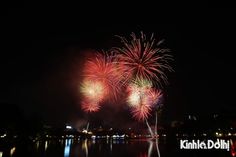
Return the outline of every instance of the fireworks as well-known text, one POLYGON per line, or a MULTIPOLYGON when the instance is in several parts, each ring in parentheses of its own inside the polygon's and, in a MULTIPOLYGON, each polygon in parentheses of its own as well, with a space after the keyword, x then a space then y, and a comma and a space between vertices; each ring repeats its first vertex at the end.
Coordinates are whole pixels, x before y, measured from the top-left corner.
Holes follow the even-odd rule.
POLYGON ((128 86, 128 94, 127 102, 129 105, 130 106, 133 117, 140 121, 144 120, 149 116, 152 109, 158 101, 161 95, 161 92, 156 90, 153 87, 152 89, 152 84, 150 81, 146 80, 137 80, 128 86))
POLYGON ((107 90, 105 88, 104 84, 101 82, 97 81, 85 80, 82 85, 81 87, 81 91, 84 97, 84 101, 82 103, 82 110, 84 110, 86 112, 95 112, 99 110, 100 109, 100 105, 99 103, 103 101, 104 98, 107 94, 107 90))
POLYGON ((83 82, 80 89, 83 96, 82 109, 86 112, 97 112, 100 108, 102 103, 107 100, 116 100, 121 92, 126 90, 128 94, 126 101, 130 108, 134 118, 140 121, 147 119, 153 109, 158 103, 159 99, 162 95, 159 89, 163 83, 167 84, 167 77, 164 71, 172 71, 172 69, 168 62, 172 60, 172 56, 168 54, 169 50, 160 48, 159 46, 163 41, 157 42, 152 36, 148 39, 141 31, 141 35, 137 36, 133 33, 130 41, 123 37, 120 37, 124 47, 114 47, 109 53, 105 52, 98 52, 91 58, 86 61, 83 72, 83 82))
POLYGON ((112 100, 117 98, 117 93, 118 93, 120 89, 119 82, 120 84, 120 80, 119 78, 121 75, 115 67, 115 63, 113 61, 114 55, 110 54, 104 52, 102 53, 96 53, 94 58, 90 58, 86 61, 84 71, 83 69, 83 74, 84 80, 80 88, 86 103, 82 102, 82 108, 84 111, 91 112, 99 111, 101 103, 106 99, 112 100))
POLYGON ((120 37, 123 44, 123 48, 113 48, 113 51, 117 53, 118 61, 121 67, 124 71, 123 75, 126 79, 126 81, 131 79, 134 78, 145 79, 153 81, 159 86, 162 82, 167 83, 167 77, 165 73, 164 72, 165 70, 172 71, 172 69, 169 65, 169 61, 172 60, 172 56, 168 54, 169 50, 167 49, 162 49, 158 47, 162 42, 162 41, 156 43, 155 39, 151 36, 150 40, 147 40, 147 38, 141 31, 141 38, 137 37, 134 33, 131 34, 132 40, 130 41, 123 37, 120 37))
POLYGON ((120 89, 119 82, 120 84, 120 79, 119 79, 121 75, 115 67, 116 66, 113 60, 114 60, 114 55, 103 52, 104 53, 96 53, 94 58, 89 58, 85 64, 85 68, 83 72, 86 79, 91 80, 91 82, 98 81, 102 83, 105 90, 109 91, 111 97, 116 98, 117 98, 117 93, 118 93, 120 89))
POLYGON ((108 91, 107 90, 104 83, 98 81, 86 80, 85 80, 82 85, 81 87, 81 91, 84 96, 86 99, 87 100, 97 103, 101 102, 107 94, 108 91))
POLYGON ((143 104, 144 100, 145 98, 146 100, 146 96, 148 92, 148 91, 151 87, 152 86, 150 81, 145 80, 141 80, 139 79, 137 80, 135 82, 135 80, 129 85, 128 86, 127 91, 128 89, 129 96, 127 100, 128 104, 132 107, 138 106, 139 104, 143 104))
POLYGON ((83 110, 86 112, 96 112, 100 109, 100 105, 98 103, 90 102, 82 102, 81 109, 82 107, 82 111, 83 110))

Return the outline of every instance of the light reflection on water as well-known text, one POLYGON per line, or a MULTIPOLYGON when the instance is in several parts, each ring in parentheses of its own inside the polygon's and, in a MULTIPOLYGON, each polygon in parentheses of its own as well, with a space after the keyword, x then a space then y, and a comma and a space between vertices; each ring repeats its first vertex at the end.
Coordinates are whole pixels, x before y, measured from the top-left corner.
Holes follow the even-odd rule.
POLYGON ((70 153, 71 143, 72 140, 70 139, 66 139, 65 144, 64 153, 64 157, 69 157, 70 153))
POLYGON ((88 140, 86 138, 82 143, 82 150, 84 150, 86 155, 86 157, 88 157, 88 140))
MULTIPOLYGON (((32 145, 28 146, 24 146, 20 147, 16 146, 11 149, 11 156, 14 157, 23 156, 42 157, 51 157, 55 156, 60 157, 158 157, 158 149, 155 140, 146 139, 138 140, 113 139, 100 139, 96 140, 90 139, 80 139, 82 140, 74 139, 54 139, 56 140, 37 141, 32 145)), ((173 144, 176 140, 168 143, 165 139, 159 141, 159 146, 161 157, 178 156, 194 156, 199 157, 204 155, 209 156, 230 156, 230 152, 226 152, 222 150, 218 150, 212 153, 213 152, 202 151, 202 153, 195 152, 190 150, 180 150, 178 144, 173 144)), ((0 152, 0 157, 4 157, 5 152, 0 152)))
MULTIPOLYGON (((148 141, 144 140, 145 141, 138 141, 140 140, 134 141, 124 140, 118 139, 116 140, 112 139, 108 139, 94 140, 86 139, 79 141, 72 141, 72 139, 67 139, 65 140, 64 149, 64 157, 72 157, 76 156, 85 157, 105 156, 103 157, 110 156, 118 156, 118 154, 121 154, 121 156, 126 156, 129 154, 128 156, 133 156, 132 154, 136 154, 135 157, 137 156, 138 157, 139 155, 139 151, 145 152, 150 146, 148 148, 148 141), (131 146, 130 153, 129 150, 129 146, 131 146), (138 146, 136 150, 135 147, 138 146)), ((150 141, 149 141, 149 143, 154 143, 150 141)), ((50 145, 48 149, 49 151, 50 147, 50 145)), ((151 151, 149 154, 151 155, 151 151)), ((152 156, 147 156, 150 157, 152 156)))
POLYGON ((45 141, 45 152, 47 150, 48 146, 48 141, 45 141))
POLYGON ((16 150, 16 147, 12 147, 10 151, 10 156, 12 157, 14 154, 16 150))
MULTIPOLYGON (((137 157, 158 157, 173 156, 171 155, 177 156, 182 154, 184 156, 188 156, 193 154, 196 156, 202 156, 202 154, 194 153, 192 152, 194 151, 186 151, 185 153, 181 152, 177 152, 180 150, 178 146, 175 145, 175 150, 173 151, 174 148, 168 145, 166 145, 166 140, 162 140, 160 144, 159 145, 157 140, 144 139, 140 140, 109 139, 97 140, 93 140, 87 139, 75 142, 71 142, 71 138, 64 141, 66 143, 64 147, 64 157, 72 157, 76 156, 85 157, 94 157, 101 156, 105 157, 110 156, 118 157, 122 156, 137 157), (169 152, 173 152, 171 153, 169 155, 169 152), (76 153, 74 152, 77 151, 76 153)), ((219 149, 219 152, 213 152, 213 155, 216 156, 223 154, 230 157, 230 153, 221 151, 219 149)))

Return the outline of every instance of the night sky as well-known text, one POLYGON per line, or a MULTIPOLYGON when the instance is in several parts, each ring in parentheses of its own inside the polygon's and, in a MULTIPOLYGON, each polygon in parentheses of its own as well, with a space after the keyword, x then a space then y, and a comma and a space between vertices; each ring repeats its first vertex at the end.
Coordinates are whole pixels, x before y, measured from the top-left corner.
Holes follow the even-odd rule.
MULTIPOLYGON (((129 36, 133 32, 137 33, 141 31, 150 34, 154 31, 156 39, 165 39, 164 46, 170 48, 175 60, 172 64, 175 72, 168 74, 170 84, 165 87, 165 99, 163 113, 163 120, 170 121, 183 117, 188 114, 207 115, 213 113, 234 114, 236 110, 235 103, 235 35, 235 13, 229 9, 216 8, 194 9, 182 9, 160 8, 152 5, 148 6, 142 6, 146 9, 128 7, 123 8, 117 7, 106 8, 92 7, 79 4, 61 4, 57 7, 53 4, 49 4, 46 8, 44 4, 6 4, 1 14, 1 56, 0 99, 1 107, 18 106, 25 116, 36 114, 41 115, 49 124, 63 124, 67 122, 87 119, 80 109, 80 95, 78 91, 78 87, 81 81, 81 68, 87 55, 86 50, 90 49, 101 50, 107 50, 119 43, 119 39, 115 35, 129 36)), ((132 120, 130 115, 121 108, 109 106, 100 113, 92 116, 101 119, 105 112, 109 123, 115 122, 122 123, 126 120, 132 120)))

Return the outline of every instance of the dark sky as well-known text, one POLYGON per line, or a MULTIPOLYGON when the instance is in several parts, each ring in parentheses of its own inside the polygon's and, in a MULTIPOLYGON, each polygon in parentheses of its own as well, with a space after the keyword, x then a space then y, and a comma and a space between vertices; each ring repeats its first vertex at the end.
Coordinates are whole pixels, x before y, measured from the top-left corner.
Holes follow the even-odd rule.
MULTIPOLYGON (((115 35, 129 36, 131 32, 139 33, 141 31, 148 33, 154 32, 157 39, 165 39, 165 46, 171 49, 171 53, 176 60, 171 64, 176 72, 168 74, 170 85, 165 87, 165 92, 166 98, 164 104, 163 118, 168 121, 181 117, 189 113, 200 115, 217 112, 234 114, 236 110, 235 103, 235 54, 235 12, 230 9, 215 8, 193 9, 172 9, 168 7, 164 10, 152 5, 148 6, 130 7, 92 7, 88 5, 84 6, 80 4, 59 4, 59 7, 49 3, 46 8, 44 4, 6 4, 1 15, 1 56, 0 101, 1 105, 16 105, 27 115, 38 113, 51 123, 63 123, 82 116, 79 105, 78 85, 80 81, 81 68, 84 58, 87 54, 82 51, 88 49, 107 50, 119 42, 115 35)), ((120 109, 116 109, 116 118, 125 120, 129 116, 120 109)), ((108 114, 111 120, 115 118, 113 114, 108 114)))

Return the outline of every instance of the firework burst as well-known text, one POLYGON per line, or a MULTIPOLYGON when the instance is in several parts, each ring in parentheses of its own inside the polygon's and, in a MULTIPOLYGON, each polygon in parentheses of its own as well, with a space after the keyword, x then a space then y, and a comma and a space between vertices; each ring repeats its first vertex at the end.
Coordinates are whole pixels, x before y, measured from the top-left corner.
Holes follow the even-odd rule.
POLYGON ((131 84, 129 84, 127 89, 128 89, 129 96, 127 100, 128 104, 132 107, 139 106, 137 105, 141 104, 145 97, 145 94, 146 96, 148 89, 149 91, 152 86, 152 83, 151 82, 147 80, 137 79, 138 80, 133 80, 131 84))
POLYGON ((120 84, 119 86, 121 74, 117 69, 115 64, 114 61, 113 62, 115 56, 113 54, 109 54, 105 52, 101 53, 96 53, 94 58, 89 58, 85 64, 85 70, 84 68, 83 74, 85 78, 94 82, 96 82, 97 81, 102 83, 104 88, 107 90, 105 91, 109 91, 110 97, 110 98, 114 98, 116 99, 118 94, 120 90, 120 84))
POLYGON ((165 49, 159 48, 159 46, 162 42, 163 41, 156 42, 156 41, 153 37, 153 33, 149 41, 146 36, 141 31, 141 35, 142 36, 138 37, 133 33, 131 34, 132 40, 130 41, 123 37, 120 37, 123 44, 123 48, 118 48, 116 47, 112 49, 114 52, 118 53, 117 58, 117 62, 119 62, 120 69, 123 69, 124 73, 123 74, 123 78, 124 76, 126 82, 131 79, 134 78, 144 79, 149 80, 155 82, 154 84, 158 86, 161 86, 162 82, 167 83, 167 77, 165 73, 164 72, 165 70, 172 71, 172 69, 170 65, 169 66, 169 61, 172 60, 172 56, 168 54, 169 50, 165 49))
POLYGON ((150 81, 141 79, 135 81, 128 86, 128 94, 127 102, 129 105, 131 109, 132 114, 134 118, 140 121, 142 121, 148 118, 152 109, 157 103, 161 95, 161 92, 152 88, 152 84, 150 81))
POLYGON ((84 100, 83 101, 81 107, 85 112, 95 112, 99 110, 100 108, 100 102, 102 102, 107 94, 108 91, 105 88, 104 84, 102 82, 96 81, 95 82, 90 80, 86 80, 82 83, 81 88, 81 92, 83 95, 84 100))
POLYGON ((90 101, 93 102, 98 103, 102 101, 103 101, 104 97, 106 96, 108 92, 105 86, 107 86, 103 83, 98 81, 86 80, 85 80, 82 85, 81 88, 81 92, 84 96, 85 99, 90 101))
POLYGON ((87 102, 86 101, 82 102, 82 103, 81 107, 83 111, 88 112, 96 112, 100 109, 100 105, 98 103, 90 101, 91 102, 87 102))

